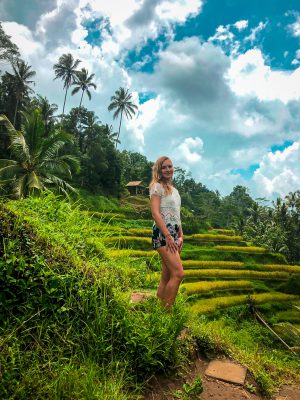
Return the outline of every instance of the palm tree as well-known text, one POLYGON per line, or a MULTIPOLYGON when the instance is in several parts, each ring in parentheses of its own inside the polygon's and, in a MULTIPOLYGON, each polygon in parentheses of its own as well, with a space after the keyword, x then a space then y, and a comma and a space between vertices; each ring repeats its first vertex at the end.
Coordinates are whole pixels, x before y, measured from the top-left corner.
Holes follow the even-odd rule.
POLYGON ((91 99, 91 94, 89 88, 93 87, 95 89, 97 88, 96 84, 92 82, 93 79, 95 74, 88 75, 88 71, 84 68, 81 69, 81 70, 76 73, 73 84, 75 87, 72 92, 72 95, 76 94, 79 90, 83 90, 82 91, 79 108, 80 109, 81 107, 83 96, 86 91, 87 94, 90 101, 91 99))
POLYGON ((54 114, 57 110, 58 109, 57 105, 53 103, 51 104, 47 98, 39 95, 36 99, 33 100, 34 107, 35 106, 40 109, 41 115, 42 118, 44 123, 45 129, 45 136, 48 136, 53 125, 55 119, 54 114))
POLYGON ((13 122, 14 126, 16 124, 17 110, 18 112, 19 105, 22 99, 27 92, 30 91, 32 92, 33 90, 29 85, 35 82, 30 79, 37 74, 36 72, 31 70, 31 66, 26 63, 22 60, 18 60, 14 63, 12 63, 12 66, 14 74, 7 73, 12 79, 14 83, 14 91, 16 98, 16 102, 13 122))
POLYGON ((131 101, 132 97, 131 92, 130 94, 128 89, 121 87, 115 92, 115 95, 111 97, 111 102, 107 109, 110 111, 115 110, 113 115, 113 119, 116 119, 120 114, 120 120, 117 139, 116 140, 116 148, 119 138, 120 132, 123 114, 124 112, 126 117, 131 119, 136 112, 138 108, 136 104, 131 101))
POLYGON ((35 110, 30 113, 23 114, 25 122, 22 126, 21 131, 16 130, 5 115, 0 115, 0 120, 7 128, 10 140, 11 159, 4 159, 0 160, 0 187, 8 186, 12 190, 12 194, 18 198, 23 198, 34 192, 42 190, 47 190, 48 186, 56 186, 58 190, 66 194, 68 190, 75 190, 61 176, 67 176, 71 178, 71 170, 79 170, 79 162, 77 158, 71 155, 59 155, 59 150, 68 142, 72 141, 71 135, 65 133, 60 130, 51 133, 49 137, 45 137, 44 132, 45 127, 39 110, 35 110))
POLYGON ((113 126, 111 125, 106 124, 105 127, 105 132, 110 140, 116 145, 121 143, 120 140, 117 139, 118 135, 118 132, 114 132, 113 130, 113 126))
POLYGON ((75 61, 73 57, 70 53, 67 54, 63 54, 59 59, 58 63, 54 65, 55 77, 54 79, 62 79, 64 82, 65 95, 64 99, 63 110, 62 114, 64 115, 65 106, 67 94, 69 88, 73 83, 76 75, 78 71, 76 69, 81 61, 77 59, 75 61))

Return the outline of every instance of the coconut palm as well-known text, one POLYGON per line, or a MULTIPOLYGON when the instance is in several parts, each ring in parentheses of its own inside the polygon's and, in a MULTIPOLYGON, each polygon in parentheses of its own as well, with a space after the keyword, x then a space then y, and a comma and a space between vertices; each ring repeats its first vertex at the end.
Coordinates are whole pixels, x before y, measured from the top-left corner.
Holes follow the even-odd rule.
POLYGON ((16 97, 16 102, 14 114, 13 124, 16 125, 16 119, 19 106, 25 94, 29 92, 33 92, 33 90, 29 85, 35 82, 31 78, 36 75, 36 72, 31 70, 31 66, 26 63, 22 60, 18 60, 12 64, 13 74, 9 73, 8 74, 11 78, 13 82, 13 87, 14 93, 16 97))
POLYGON ((30 113, 23 113, 24 121, 20 131, 16 130, 5 115, 0 115, 0 122, 5 125, 9 135, 10 143, 11 159, 4 159, 0 160, 0 187, 4 187, 8 186, 14 196, 18 198, 23 198, 36 191, 46 190, 50 186, 55 186, 60 191, 66 194, 68 190, 74 190, 74 188, 65 181, 63 177, 67 177, 71 178, 71 170, 79 170, 79 160, 71 155, 59 155, 59 150, 68 142, 72 140, 71 136, 61 131, 62 130, 52 132, 47 138, 44 133, 45 127, 39 110, 35 110, 30 113))
POLYGON ((88 71, 84 68, 83 68, 75 74, 73 85, 76 87, 73 89, 71 94, 73 95, 77 93, 81 90, 82 90, 81 98, 80 100, 79 108, 80 110, 84 94, 86 91, 86 93, 90 101, 91 99, 91 94, 89 89, 92 87, 95 89, 97 88, 96 84, 92 82, 93 79, 95 74, 91 74, 89 77, 88 71))
POLYGON ((116 148, 119 138, 122 121, 123 113, 124 113, 126 117, 131 119, 136 112, 138 108, 136 104, 131 101, 132 97, 131 92, 130 94, 128 89, 121 87, 115 92, 115 95, 111 97, 111 102, 109 106, 108 105, 108 110, 111 111, 115 110, 113 116, 115 120, 120 114, 120 120, 117 139, 116 140, 116 148))
POLYGON ((53 103, 51 104, 47 98, 39 95, 32 101, 32 105, 36 108, 40 108, 41 116, 43 120, 45 128, 45 135, 48 136, 53 126, 55 119, 54 114, 57 110, 58 109, 57 105, 53 103))
POLYGON ((113 126, 111 125, 106 124, 105 127, 105 132, 110 140, 116 145, 121 143, 120 140, 117 139, 118 135, 118 132, 114 132, 113 126))
POLYGON ((77 59, 75 61, 73 57, 70 53, 66 54, 63 54, 59 59, 58 63, 54 65, 55 77, 54 79, 62 79, 64 83, 65 94, 62 114, 64 115, 65 106, 67 94, 68 90, 73 83, 76 75, 78 71, 77 70, 78 65, 81 61, 77 59))

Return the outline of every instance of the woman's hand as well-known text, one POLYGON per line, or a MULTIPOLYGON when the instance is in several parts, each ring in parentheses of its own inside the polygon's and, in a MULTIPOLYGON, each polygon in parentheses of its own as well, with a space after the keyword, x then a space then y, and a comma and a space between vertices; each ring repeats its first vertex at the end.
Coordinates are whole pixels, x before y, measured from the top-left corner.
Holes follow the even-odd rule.
POLYGON ((181 252, 183 245, 183 236, 180 236, 177 241, 177 248, 179 253, 181 252))
POLYGON ((167 251, 169 250, 172 252, 170 253, 175 253, 179 250, 178 249, 173 237, 172 237, 170 233, 169 235, 165 236, 166 244, 167 251))

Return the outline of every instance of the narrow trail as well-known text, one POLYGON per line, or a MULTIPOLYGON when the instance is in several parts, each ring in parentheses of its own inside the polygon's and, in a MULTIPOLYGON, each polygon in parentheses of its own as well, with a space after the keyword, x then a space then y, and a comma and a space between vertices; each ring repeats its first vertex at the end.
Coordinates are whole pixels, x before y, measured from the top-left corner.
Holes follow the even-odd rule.
MULTIPOLYGON (((144 395, 143 400, 174 400, 179 398, 175 396, 175 391, 182 389, 182 385, 186 382, 192 382, 197 376, 201 376, 203 384, 203 392, 198 398, 202 400, 265 400, 268 398, 258 394, 257 386, 251 375, 247 372, 244 388, 243 386, 229 383, 216 379, 208 377, 205 374, 209 361, 199 357, 192 362, 188 371, 183 377, 158 377, 154 378, 149 382, 149 386, 144 395), (255 388, 256 393, 250 393, 246 388, 246 384, 250 385, 251 388, 255 388)), ((271 400, 300 400, 300 386, 285 385, 280 390, 271 400)))

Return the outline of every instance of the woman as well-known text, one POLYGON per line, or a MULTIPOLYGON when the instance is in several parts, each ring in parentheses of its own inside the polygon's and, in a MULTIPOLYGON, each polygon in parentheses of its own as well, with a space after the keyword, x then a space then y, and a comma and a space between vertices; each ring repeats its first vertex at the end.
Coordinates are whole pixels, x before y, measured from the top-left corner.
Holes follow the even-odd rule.
POLYGON ((162 262, 162 272, 157 294, 165 308, 170 310, 175 300, 179 287, 184 275, 180 254, 183 244, 183 233, 181 225, 180 214, 181 199, 177 190, 172 185, 172 179, 174 171, 172 162, 168 157, 164 156, 158 159, 153 166, 152 175, 152 180, 150 184, 150 196, 151 210, 154 221, 153 227, 152 240, 153 248, 157 250, 160 255, 162 262))

